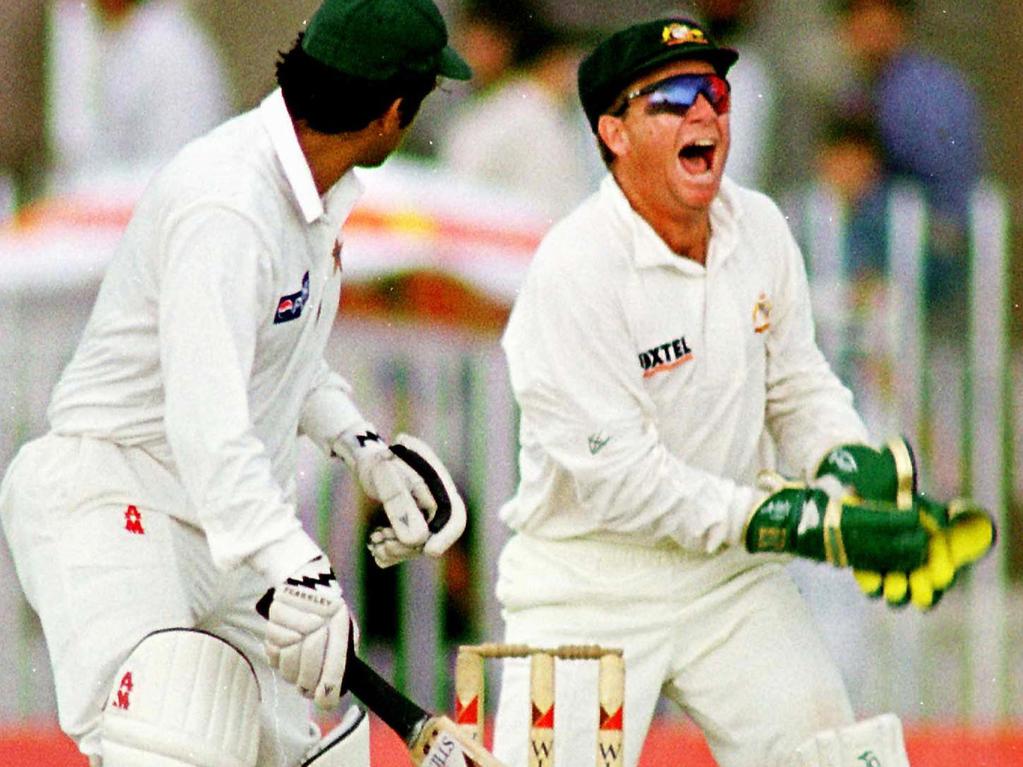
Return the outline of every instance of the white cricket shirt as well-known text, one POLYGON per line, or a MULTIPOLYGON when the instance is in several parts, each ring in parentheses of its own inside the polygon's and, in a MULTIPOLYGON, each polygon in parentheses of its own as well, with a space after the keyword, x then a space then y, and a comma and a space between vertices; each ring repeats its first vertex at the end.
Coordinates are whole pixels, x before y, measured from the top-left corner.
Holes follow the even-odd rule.
POLYGON ((272 580, 281 580, 320 551, 303 530, 294 507, 296 440, 304 432, 323 446, 361 418, 342 379, 328 370, 322 354, 337 313, 341 285, 340 230, 363 188, 353 173, 346 174, 321 200, 278 89, 259 106, 190 144, 157 174, 138 205, 109 267, 80 345, 57 386, 48 413, 53 432, 111 441, 126 448, 123 452, 139 480, 138 488, 111 488, 111 493, 141 494, 143 502, 205 530, 215 564, 226 569, 248 558, 272 580))
POLYGON ((766 426, 786 465, 812 472, 827 449, 845 441, 866 441, 866 429, 852 407, 851 393, 836 379, 816 345, 803 259, 778 208, 768 198, 725 179, 711 210, 711 237, 705 267, 675 254, 632 208, 610 174, 597 192, 547 234, 533 260, 503 338, 514 393, 521 409, 520 486, 500 515, 515 530, 554 540, 586 536, 653 546, 673 542, 691 550, 711 553, 726 543, 737 543, 757 493, 752 486, 759 468, 758 448, 766 426))

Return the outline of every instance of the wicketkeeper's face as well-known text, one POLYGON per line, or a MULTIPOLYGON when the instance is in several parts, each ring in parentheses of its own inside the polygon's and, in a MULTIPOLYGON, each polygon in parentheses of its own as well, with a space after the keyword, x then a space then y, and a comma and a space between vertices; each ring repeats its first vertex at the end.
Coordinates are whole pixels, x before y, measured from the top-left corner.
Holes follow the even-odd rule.
POLYGON ((615 114, 601 116, 600 130, 606 144, 616 155, 614 171, 623 187, 630 189, 634 199, 638 195, 642 204, 668 215, 682 210, 707 210, 719 190, 729 146, 729 120, 730 96, 727 82, 716 75, 712 65, 703 61, 678 61, 660 68, 633 83, 615 114))

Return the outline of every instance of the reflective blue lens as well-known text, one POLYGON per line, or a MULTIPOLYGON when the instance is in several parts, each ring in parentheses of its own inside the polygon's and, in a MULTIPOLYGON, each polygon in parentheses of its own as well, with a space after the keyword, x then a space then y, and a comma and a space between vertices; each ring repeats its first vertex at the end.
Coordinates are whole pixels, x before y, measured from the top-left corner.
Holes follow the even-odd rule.
POLYGON ((634 93, 628 95, 629 100, 644 95, 649 95, 648 106, 649 111, 668 112, 683 115, 691 108, 699 95, 703 94, 717 114, 726 114, 730 108, 730 86, 725 79, 713 74, 681 74, 652 84, 634 93))

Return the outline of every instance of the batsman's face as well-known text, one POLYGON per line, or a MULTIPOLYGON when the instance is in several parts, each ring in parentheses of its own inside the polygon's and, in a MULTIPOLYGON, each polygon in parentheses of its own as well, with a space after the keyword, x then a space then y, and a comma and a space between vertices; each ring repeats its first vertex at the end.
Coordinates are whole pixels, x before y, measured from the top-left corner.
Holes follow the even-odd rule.
MULTIPOLYGON (((644 207, 670 216, 681 211, 708 211, 720 187, 730 142, 728 111, 719 115, 704 95, 700 94, 684 114, 648 109, 647 97, 637 97, 619 118, 606 115, 601 118, 601 135, 616 156, 613 171, 623 189, 628 188, 644 207)), ((672 76, 683 74, 714 74, 713 65, 702 61, 679 61, 662 67, 634 82, 628 90, 633 92, 672 76)))

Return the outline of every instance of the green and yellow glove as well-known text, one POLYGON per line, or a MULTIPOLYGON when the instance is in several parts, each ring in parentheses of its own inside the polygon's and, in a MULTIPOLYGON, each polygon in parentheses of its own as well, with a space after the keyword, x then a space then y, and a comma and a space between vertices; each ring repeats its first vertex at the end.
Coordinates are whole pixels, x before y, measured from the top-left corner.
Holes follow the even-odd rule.
POLYGON ((922 565, 912 570, 897 568, 854 568, 854 576, 863 593, 875 598, 883 597, 889 605, 899 607, 911 602, 921 610, 927 610, 937 604, 943 594, 954 582, 959 572, 984 556, 994 545, 996 534, 994 521, 990 514, 966 499, 956 499, 946 506, 917 493, 917 473, 911 448, 904 439, 894 439, 879 450, 860 444, 840 446, 827 454, 818 468, 817 477, 834 476, 854 495, 868 501, 892 502, 900 509, 915 509, 928 538, 926 558, 922 565))
POLYGON ((917 491, 917 472, 915 458, 911 447, 903 437, 890 440, 881 448, 877 449, 861 444, 850 444, 842 445, 829 451, 818 466, 815 477, 833 476, 862 499, 891 502, 905 509, 910 508, 917 491))
POLYGON ((919 567, 908 572, 899 569, 877 570, 866 569, 854 570, 854 575, 861 590, 869 596, 877 598, 883 597, 889 605, 896 607, 911 603, 922 610, 927 610, 937 604, 944 592, 952 586, 960 572, 986 555, 994 545, 996 534, 994 521, 988 513, 965 499, 956 499, 947 505, 941 504, 917 494, 914 505, 919 514, 922 527, 928 532, 927 560, 919 567))
POLYGON ((894 503, 861 499, 845 490, 843 486, 832 478, 826 478, 811 485, 787 480, 772 472, 761 475, 760 488, 770 494, 756 506, 747 521, 744 533, 745 546, 749 552, 785 552, 839 566, 875 572, 901 571, 912 572, 923 566, 928 556, 929 535, 921 523, 921 517, 915 508, 900 509, 894 503))

